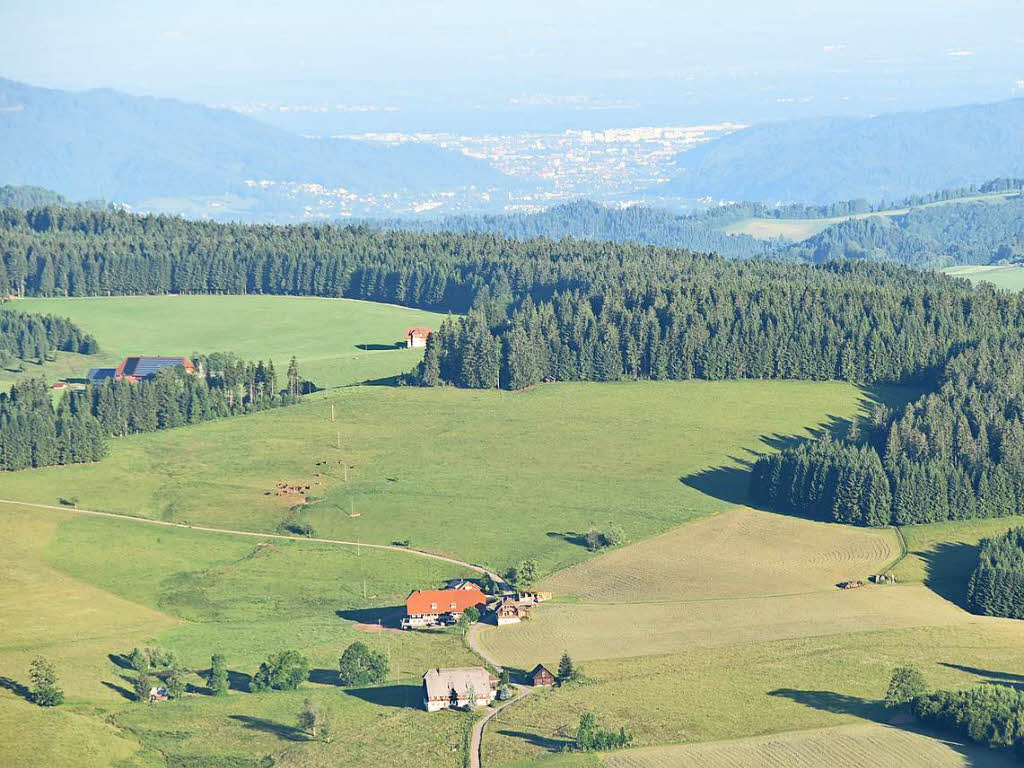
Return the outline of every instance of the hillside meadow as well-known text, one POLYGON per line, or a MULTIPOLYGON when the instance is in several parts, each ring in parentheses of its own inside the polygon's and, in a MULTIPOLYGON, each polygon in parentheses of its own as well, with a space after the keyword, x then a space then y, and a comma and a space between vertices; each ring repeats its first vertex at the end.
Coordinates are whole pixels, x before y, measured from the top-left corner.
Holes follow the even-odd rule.
MULTIPOLYGON (((423 351, 393 348, 402 341, 405 328, 414 325, 438 326, 444 315, 410 308, 346 299, 279 296, 164 295, 62 299, 21 299, 0 305, 4 309, 66 316, 99 341, 101 353, 89 356, 60 354, 57 361, 41 367, 26 363, 24 375, 42 374, 52 379, 84 376, 89 368, 115 365, 128 354, 187 355, 197 352, 231 351, 248 360, 273 359, 281 376, 293 354, 300 361, 301 374, 321 387, 335 387, 363 381, 388 378, 412 369, 423 351)), ((0 372, 0 379, 16 379, 12 372, 0 372)))
MULTIPOLYGON (((852 219, 860 219, 876 216, 892 217, 907 214, 912 209, 904 207, 844 216, 800 219, 792 218, 771 218, 751 217, 732 222, 721 229, 727 234, 744 234, 763 240, 782 238, 799 242, 814 236, 830 226, 852 219)), ((917 206, 917 208, 929 208, 975 202, 986 202, 997 203, 1002 202, 1017 193, 996 192, 938 201, 917 206)))
MULTIPOLYGON (((487 653, 522 671, 539 662, 554 666, 565 649, 582 665, 583 681, 540 693, 501 713, 485 731, 484 752, 495 765, 514 764, 555 754, 565 745, 582 711, 595 711, 605 727, 630 729, 637 747, 670 743, 707 744, 700 749, 678 754, 681 765, 759 765, 768 761, 763 745, 706 743, 857 723, 886 723, 893 716, 880 705, 893 667, 909 663, 919 667, 933 688, 960 688, 983 682, 1016 683, 1024 667, 1024 625, 1012 620, 972 616, 931 588, 936 578, 954 579, 958 561, 937 557, 924 583, 904 572, 904 583, 840 590, 834 585, 835 573, 862 579, 889 566, 901 550, 894 531, 853 529, 750 510, 734 510, 607 553, 548 577, 543 585, 569 591, 535 610, 527 623, 483 630, 479 639, 487 653), (621 583, 609 577, 613 572, 625 575, 621 583)), ((905 531, 912 553, 896 567, 958 538, 977 538, 979 531, 905 531)), ((852 743, 836 754, 837 765, 860 765, 858 749, 878 760, 879 745, 852 743)), ((778 765, 800 765, 809 753, 797 745, 795 753, 775 752, 778 765)), ((636 753, 674 760, 673 748, 636 753)), ((632 766, 633 749, 615 756, 632 766)), ((890 744, 896 752, 909 748, 904 738, 890 744)), ((921 754, 940 754, 939 746, 930 742, 921 754)), ((954 766, 958 749, 942 758, 954 766)), ((1013 521, 992 521, 992 531, 1013 521)))
POLYGON ((965 278, 976 284, 983 282, 991 283, 998 288, 1014 291, 1024 290, 1024 268, 1017 265, 969 265, 945 268, 941 271, 952 276, 965 278))
POLYGON ((1018 764, 1010 757, 975 745, 964 745, 897 728, 875 725, 850 725, 715 743, 655 747, 605 755, 599 763, 610 768, 735 768, 739 766, 761 766, 765 768, 818 768, 823 765, 865 768, 890 768, 893 764, 911 768, 1005 768, 1018 764))
POLYGON ((400 387, 355 387, 320 393, 291 408, 110 441, 110 455, 99 463, 27 471, 0 478, 0 498, 55 504, 72 498, 82 507, 234 529, 273 531, 284 518, 310 523, 322 537, 379 543, 397 541, 501 569, 532 556, 545 574, 587 558, 582 538, 590 526, 621 525, 632 542, 746 501, 746 465, 754 456, 816 428, 838 427, 864 409, 872 397, 850 384, 785 381, 683 382, 543 385, 524 393, 400 387), (310 490, 278 497, 275 486, 284 481, 310 490), (321 501, 299 507, 306 495, 321 501))
POLYGON ((459 752, 472 718, 459 713, 429 715, 418 707, 420 676, 428 667, 479 663, 454 632, 367 632, 362 628, 390 615, 413 586, 434 585, 465 573, 455 566, 401 554, 298 542, 261 540, 1 504, 0 527, 7 553, 0 582, 0 725, 0 750, 12 766, 166 765, 249 766, 271 755, 278 765, 361 765, 386 745, 408 756, 407 765, 419 765, 416 755, 428 756, 439 765, 462 766, 459 752), (206 670, 211 653, 224 653, 231 671, 232 691, 225 697, 209 697, 199 673, 187 674, 191 693, 180 701, 147 705, 130 701, 131 675, 121 654, 154 643, 173 650, 187 670, 206 670), (248 677, 269 654, 289 648, 299 650, 311 659, 311 681, 294 692, 251 694, 246 691, 248 677), (336 672, 340 652, 355 639, 386 652, 392 661, 389 679, 379 687, 355 689, 338 688, 336 672), (23 699, 29 660, 39 653, 53 661, 67 696, 64 706, 44 711, 23 699), (332 710, 336 739, 330 744, 308 743, 295 727, 296 715, 306 695, 332 710), (371 573, 373 592, 363 596, 363 574, 371 573))

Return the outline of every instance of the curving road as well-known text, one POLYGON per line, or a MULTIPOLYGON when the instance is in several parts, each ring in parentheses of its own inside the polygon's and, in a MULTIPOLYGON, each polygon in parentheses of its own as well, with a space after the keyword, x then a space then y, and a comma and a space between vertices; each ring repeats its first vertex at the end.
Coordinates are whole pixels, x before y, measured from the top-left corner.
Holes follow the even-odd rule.
MULTIPOLYGON (((401 546, 348 541, 344 540, 238 530, 151 519, 124 514, 64 506, 51 505, 0 498, 0 503, 71 513, 113 518, 145 524, 253 538, 288 540, 304 542, 315 542, 393 551, 450 563, 484 575, 488 575, 499 584, 511 588, 500 575, 481 566, 442 555, 401 546)), ((489 711, 486 716, 476 722, 471 735, 470 758, 472 768, 481 768, 481 745, 483 729, 486 723, 506 707, 522 699, 534 691, 531 687, 515 685, 520 695, 513 699, 503 702, 489 711)), ((476 623, 467 636, 467 642, 472 649, 500 672, 502 667, 480 644, 477 637, 482 626, 476 623)))
POLYGON ((481 566, 439 554, 401 546, 322 538, 229 529, 145 518, 126 514, 86 509, 75 507, 50 505, 0 498, 0 503, 52 510, 63 512, 114 518, 140 523, 208 532, 265 539, 269 538, 307 542, 316 542, 348 546, 394 551, 450 563, 484 575, 489 575, 497 583, 509 587, 502 576, 481 566))

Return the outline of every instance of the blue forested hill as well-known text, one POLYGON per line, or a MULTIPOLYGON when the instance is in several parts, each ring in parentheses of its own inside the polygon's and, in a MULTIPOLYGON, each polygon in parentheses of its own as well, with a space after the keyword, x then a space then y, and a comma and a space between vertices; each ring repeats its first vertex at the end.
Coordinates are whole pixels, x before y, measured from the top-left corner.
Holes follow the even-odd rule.
POLYGON ((831 200, 861 198, 890 200, 936 189, 975 184, 1000 175, 1024 176, 1024 97, 996 103, 884 115, 868 118, 826 118, 757 125, 708 143, 677 156, 682 173, 666 187, 668 192, 686 197, 709 195, 719 199, 824 203, 831 200))
POLYGON ((386 146, 354 141, 306 139, 233 112, 169 99, 138 97, 110 90, 75 92, 39 88, 0 78, 0 184, 44 186, 73 199, 101 198, 130 203, 156 196, 217 195, 240 190, 245 179, 309 182, 367 192, 445 188, 473 184, 481 186, 505 182, 505 177, 481 160, 423 145, 386 146))

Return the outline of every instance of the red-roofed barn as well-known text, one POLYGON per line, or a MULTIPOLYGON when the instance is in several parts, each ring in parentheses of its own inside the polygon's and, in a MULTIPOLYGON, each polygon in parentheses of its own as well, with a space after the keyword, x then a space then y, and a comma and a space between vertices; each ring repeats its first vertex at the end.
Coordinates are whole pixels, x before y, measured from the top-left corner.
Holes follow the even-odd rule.
POLYGON ((475 607, 482 612, 486 605, 486 598, 482 591, 475 585, 471 588, 436 590, 417 590, 412 592, 407 599, 407 616, 402 622, 403 628, 427 627, 456 621, 468 607, 475 607))
POLYGON ((431 332, 430 327, 420 326, 407 328, 405 332, 405 336, 407 348, 426 348, 427 340, 431 332))

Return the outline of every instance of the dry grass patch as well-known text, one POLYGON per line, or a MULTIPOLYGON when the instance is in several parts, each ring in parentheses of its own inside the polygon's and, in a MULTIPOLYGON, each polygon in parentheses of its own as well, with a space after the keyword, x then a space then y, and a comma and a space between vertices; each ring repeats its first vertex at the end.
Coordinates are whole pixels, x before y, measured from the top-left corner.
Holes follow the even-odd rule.
POLYGON ((816 768, 826 765, 836 768, 890 768, 897 765, 907 768, 1001 768, 1017 764, 1008 755, 973 745, 965 745, 887 726, 865 724, 780 734, 732 741, 638 749, 602 756, 602 764, 611 768, 740 768, 744 766, 770 768, 816 768))
POLYGON ((711 518, 695 522, 649 540, 627 546, 557 573, 542 585, 560 595, 573 595, 590 602, 638 602, 784 594, 831 588, 840 580, 865 577, 899 555, 899 542, 894 530, 872 530, 816 522, 738 507, 711 518))
POLYGON ((556 752, 576 726, 581 712, 594 711, 605 728, 624 726, 634 735, 636 747, 678 743, 698 743, 868 722, 886 722, 892 715, 881 704, 894 665, 911 663, 921 668, 931 688, 965 688, 985 681, 1008 682, 1024 671, 1024 622, 968 616, 968 620, 954 625, 809 637, 771 642, 758 640, 725 646, 683 648, 673 655, 585 661, 582 665, 586 681, 533 695, 502 712, 485 731, 484 750, 488 765, 533 759, 556 752))
POLYGON ((858 590, 821 592, 784 596, 704 600, 688 602, 620 604, 551 604, 539 608, 529 622, 482 631, 480 641, 501 663, 528 669, 539 660, 556 660, 565 648, 580 660, 634 657, 655 654, 678 653, 693 648, 918 626, 963 624, 973 617, 920 585, 866 587, 858 590))

